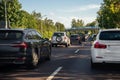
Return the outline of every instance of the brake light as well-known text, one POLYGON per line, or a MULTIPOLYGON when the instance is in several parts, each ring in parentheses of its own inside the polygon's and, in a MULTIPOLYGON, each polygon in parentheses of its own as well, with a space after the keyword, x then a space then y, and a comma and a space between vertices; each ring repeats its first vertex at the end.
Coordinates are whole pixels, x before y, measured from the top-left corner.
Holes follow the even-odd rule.
POLYGON ((94 44, 94 48, 97 48, 104 49, 108 47, 104 44, 99 44, 101 43, 97 42, 94 44))
POLYGON ((13 44, 12 47, 16 47, 27 48, 27 44, 24 42, 17 44, 13 44))

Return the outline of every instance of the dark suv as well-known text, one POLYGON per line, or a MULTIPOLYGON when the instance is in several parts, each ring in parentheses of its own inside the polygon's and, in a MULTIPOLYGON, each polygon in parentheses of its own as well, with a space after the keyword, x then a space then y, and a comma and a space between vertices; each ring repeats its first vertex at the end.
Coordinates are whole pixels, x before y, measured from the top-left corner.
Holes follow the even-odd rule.
POLYGON ((24 64, 30 68, 31 66, 31 68, 36 67, 39 61, 44 58, 47 60, 50 60, 51 52, 51 44, 49 40, 47 39, 42 38, 42 37, 36 30, 32 29, 23 29, 25 30, 21 29, 0 29, 0 64, 24 64))

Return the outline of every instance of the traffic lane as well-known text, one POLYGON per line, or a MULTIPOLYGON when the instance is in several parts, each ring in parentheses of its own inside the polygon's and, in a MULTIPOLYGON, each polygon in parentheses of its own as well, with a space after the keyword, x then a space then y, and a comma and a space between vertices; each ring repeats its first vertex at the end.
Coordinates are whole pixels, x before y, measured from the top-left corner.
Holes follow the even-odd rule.
MULTIPOLYGON (((29 70, 24 67, 26 66, 19 66, 21 65, 15 66, 17 65, 11 65, 1 66, 0 69, 0 80, 10 80, 8 79, 15 80, 19 79, 22 80, 27 80, 25 79, 34 80, 32 79, 37 80, 43 80, 48 79, 46 78, 52 74, 50 73, 53 73, 58 67, 62 66, 63 61, 62 58, 66 58, 73 53, 75 49, 71 48, 72 47, 65 48, 61 46, 59 46, 55 48, 52 48, 52 56, 51 61, 47 61, 47 62, 45 61, 40 63, 37 68, 29 70)), ((73 47, 78 48, 78 47, 73 46, 73 47)))
POLYGON ((72 45, 71 47, 65 48, 60 46, 52 49, 52 57, 51 61, 40 63, 42 64, 39 64, 38 68, 32 70, 28 70, 20 68, 21 69, 13 68, 9 68, 13 70, 11 70, 7 72, 0 74, 0 76, 2 76, 2 78, 0 78, 0 80, 4 79, 9 80, 9 79, 16 80, 18 79, 23 80, 29 79, 30 80, 46 80, 54 71, 60 67, 62 67, 58 73, 57 73, 53 79, 62 80, 66 79, 67 80, 81 80, 79 79, 88 80, 102 80, 106 79, 113 77, 114 79, 115 80, 120 79, 119 76, 119 66, 117 69, 110 67, 112 68, 105 68, 91 69, 90 66, 90 54, 89 47, 83 46, 85 47, 72 45), (78 53, 74 53, 74 51, 77 49, 79 49, 79 51, 78 53), (78 65, 79 63, 79 67, 78 65))
POLYGON ((119 69, 120 65, 119 64, 115 65, 109 64, 101 66, 95 69, 92 69, 90 65, 90 48, 85 46, 85 48, 83 47, 78 48, 81 50, 79 52, 75 54, 70 56, 62 61, 65 62, 61 65, 64 65, 61 67, 63 67, 59 73, 57 74, 53 80, 120 80, 120 67, 119 69))

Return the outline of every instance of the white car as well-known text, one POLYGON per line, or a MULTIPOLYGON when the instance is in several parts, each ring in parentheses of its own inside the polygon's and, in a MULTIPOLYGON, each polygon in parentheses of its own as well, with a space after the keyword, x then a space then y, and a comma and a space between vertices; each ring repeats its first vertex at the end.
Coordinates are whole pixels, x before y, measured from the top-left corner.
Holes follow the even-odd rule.
POLYGON ((96 67, 98 64, 103 63, 120 63, 120 29, 107 29, 105 30, 100 30, 97 36, 96 35, 96 39, 93 43, 91 49, 91 67, 96 67))
POLYGON ((54 33, 51 40, 52 46, 54 46, 54 44, 57 48, 57 45, 65 45, 66 47, 70 46, 70 40, 66 33, 67 32, 54 32, 54 33))

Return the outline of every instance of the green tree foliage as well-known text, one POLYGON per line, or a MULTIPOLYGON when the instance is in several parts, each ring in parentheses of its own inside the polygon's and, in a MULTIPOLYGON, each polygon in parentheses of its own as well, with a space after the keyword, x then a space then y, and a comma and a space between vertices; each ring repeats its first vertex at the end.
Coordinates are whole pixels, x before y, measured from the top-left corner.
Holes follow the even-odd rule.
POLYGON ((7 21, 8 21, 12 22, 9 24, 13 25, 16 25, 17 26, 19 22, 19 18, 20 18, 19 12, 21 8, 21 4, 17 1, 19 0, 1 0, 0 5, 0 13, 1 17, 0 15, 0 21, 5 21, 5 4, 6 2, 6 7, 7 17, 7 21))
POLYGON ((55 24, 57 31, 65 31, 65 27, 64 24, 60 23, 61 22, 56 22, 55 24))
POLYGON ((84 21, 79 19, 75 20, 77 19, 72 19, 72 23, 71 24, 72 28, 77 28, 85 26, 84 25, 84 21))
POLYGON ((85 27, 90 26, 96 26, 96 21, 94 21, 85 25, 87 26, 85 27))
POLYGON ((53 20, 47 18, 43 19, 42 20, 43 16, 42 17, 41 13, 38 13, 34 11, 31 13, 31 14, 26 11, 21 9, 22 7, 22 6, 19 2, 18 0, 0 0, 0 21, 5 21, 5 1, 6 3, 6 7, 7 17, 7 21, 10 21, 10 24, 12 28, 31 28, 35 29, 40 32, 43 36, 44 37, 50 38, 52 36, 53 32, 57 31, 56 30, 60 31, 64 31, 65 29, 65 27, 62 23, 58 22, 57 22, 54 24, 53 20))
POLYGON ((120 1, 118 0, 104 0, 104 2, 101 7, 98 13, 98 15, 97 19, 100 27, 103 28, 120 28, 120 1))

